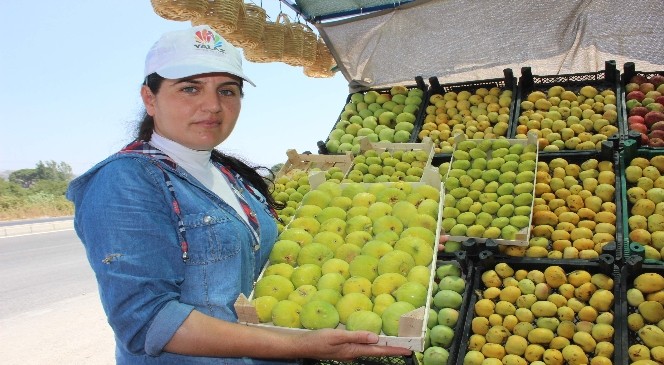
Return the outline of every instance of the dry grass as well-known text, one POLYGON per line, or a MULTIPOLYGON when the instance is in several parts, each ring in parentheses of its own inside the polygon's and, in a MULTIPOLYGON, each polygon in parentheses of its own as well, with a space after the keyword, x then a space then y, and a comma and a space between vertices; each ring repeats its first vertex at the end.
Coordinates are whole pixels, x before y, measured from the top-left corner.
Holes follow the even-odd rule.
POLYGON ((27 219, 50 217, 72 216, 74 212, 74 208, 72 202, 53 201, 55 202, 49 202, 27 203, 12 207, 0 210, 0 221, 27 219))

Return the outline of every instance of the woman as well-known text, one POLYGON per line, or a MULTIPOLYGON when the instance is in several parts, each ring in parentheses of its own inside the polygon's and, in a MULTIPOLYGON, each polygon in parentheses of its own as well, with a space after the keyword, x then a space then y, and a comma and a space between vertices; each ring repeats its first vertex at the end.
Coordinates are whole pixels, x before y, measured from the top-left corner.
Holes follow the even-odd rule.
POLYGON ((307 358, 348 360, 361 356, 397 356, 410 354, 407 349, 376 346, 377 336, 369 332, 333 330, 322 330, 293 335, 238 324, 232 305, 239 294, 249 295, 277 236, 273 213, 277 203, 270 196, 266 182, 257 172, 239 160, 224 155, 214 149, 231 134, 239 115, 244 81, 252 83, 242 72, 240 52, 207 26, 167 33, 152 47, 146 58, 145 79, 140 92, 146 111, 136 140, 72 182, 67 195, 76 205, 75 228, 84 245, 99 284, 101 301, 116 338, 117 364, 187 364, 274 363, 279 359, 289 360, 307 358))

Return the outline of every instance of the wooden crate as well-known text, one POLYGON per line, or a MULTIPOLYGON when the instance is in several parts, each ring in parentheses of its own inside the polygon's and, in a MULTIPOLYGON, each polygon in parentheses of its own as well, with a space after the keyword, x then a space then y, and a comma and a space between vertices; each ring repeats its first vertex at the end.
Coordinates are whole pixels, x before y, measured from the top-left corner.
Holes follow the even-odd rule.
POLYGON ((350 171, 353 161, 353 156, 351 152, 349 152, 343 155, 326 155, 300 154, 294 149, 289 149, 285 152, 288 158, 280 170, 276 175, 278 177, 282 176, 295 169, 298 169, 309 172, 313 169, 319 169, 322 171, 326 171, 333 167, 339 167, 344 174, 344 176, 350 171))
MULTIPOLYGON (((420 307, 401 316, 399 323, 399 332, 398 336, 379 335, 378 345, 401 347, 420 352, 424 351, 425 336, 431 300, 428 300, 425 306, 420 307)), ((238 316, 238 323, 250 326, 265 328, 284 333, 301 333, 311 330, 299 328, 288 328, 275 326, 271 323, 260 323, 256 309, 251 302, 254 292, 248 297, 241 293, 233 304, 238 316)), ((430 273, 430 281, 427 294, 428 299, 432 296, 433 285, 437 285, 434 280, 438 253, 436 248, 440 238, 441 230, 442 207, 443 201, 441 195, 439 205, 436 232, 432 252, 432 261, 429 265, 430 273)), ((442 187, 439 174, 436 168, 426 168, 421 182, 412 182, 360 183, 369 185, 382 184, 386 185, 403 184, 409 184, 413 186, 424 185, 431 185, 440 191, 442 187)), ((311 177, 320 177, 323 173, 314 173, 311 177)), ((270 265, 269 260, 264 266, 263 271, 270 265)), ((344 324, 339 324, 338 329, 345 329, 344 324)), ((264 275, 260 273, 259 279, 264 275)))
MULTIPOLYGON (((534 186, 536 182, 536 175, 539 152, 539 146, 537 142, 537 136, 533 133, 529 133, 526 139, 504 139, 512 145, 517 144, 528 145, 532 145, 536 146, 535 159, 535 166, 533 184, 533 193, 532 191, 533 200, 530 207, 530 216, 529 223, 532 222, 533 208, 535 199, 534 186)), ((517 232, 514 240, 503 239, 501 238, 494 239, 494 241, 501 245, 528 246, 529 242, 532 224, 528 224, 527 227, 521 229, 517 232)), ((465 236, 449 235, 449 233, 441 232, 444 234, 448 234, 451 241, 455 241, 462 242, 472 238, 479 242, 484 242, 489 238, 465 236)), ((455 150, 460 142, 467 140, 466 134, 457 134, 455 137, 455 150)), ((475 141, 478 143, 488 140, 476 139, 470 139, 470 141, 475 141)), ((443 200, 446 193, 448 193, 447 188, 444 188, 442 192, 443 196, 443 200)), ((450 171, 452 168, 452 163, 455 161, 453 156, 450 162, 450 171)), ((441 216, 441 220, 446 217, 441 216)))

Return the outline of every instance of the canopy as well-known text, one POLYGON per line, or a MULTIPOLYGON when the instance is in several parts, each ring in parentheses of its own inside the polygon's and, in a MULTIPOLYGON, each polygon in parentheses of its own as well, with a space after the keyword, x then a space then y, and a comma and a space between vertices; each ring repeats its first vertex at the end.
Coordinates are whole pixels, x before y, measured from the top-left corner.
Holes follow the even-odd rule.
POLYGON ((521 68, 528 65, 536 75, 548 75, 602 71, 607 60, 615 60, 620 69, 625 62, 634 62, 638 71, 664 71, 664 39, 661 27, 661 16, 664 12, 664 3, 660 0, 624 1, 616 0, 558 0, 554 2, 538 2, 523 0, 418 0, 405 2, 378 0, 297 0, 293 8, 314 24, 332 52, 339 69, 348 81, 351 89, 362 89, 414 82, 416 75, 425 78, 436 77, 443 83, 502 77, 504 68, 512 68, 517 75, 521 68))

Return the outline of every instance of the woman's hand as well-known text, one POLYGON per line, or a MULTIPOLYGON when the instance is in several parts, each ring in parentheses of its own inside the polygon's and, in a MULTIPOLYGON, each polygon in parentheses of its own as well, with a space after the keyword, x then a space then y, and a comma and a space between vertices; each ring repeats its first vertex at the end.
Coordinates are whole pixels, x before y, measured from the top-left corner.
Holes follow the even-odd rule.
POLYGON ((401 347, 377 346, 376 344, 380 338, 374 333, 366 331, 350 331, 334 329, 323 329, 306 333, 301 336, 300 345, 304 351, 301 357, 325 360, 350 361, 359 357, 368 356, 376 357, 387 356, 410 356, 412 351, 401 347))
POLYGON ((440 238, 438 244, 438 251, 443 251, 445 247, 445 242, 447 242, 449 238, 449 236, 447 235, 442 235, 441 233, 440 238))

